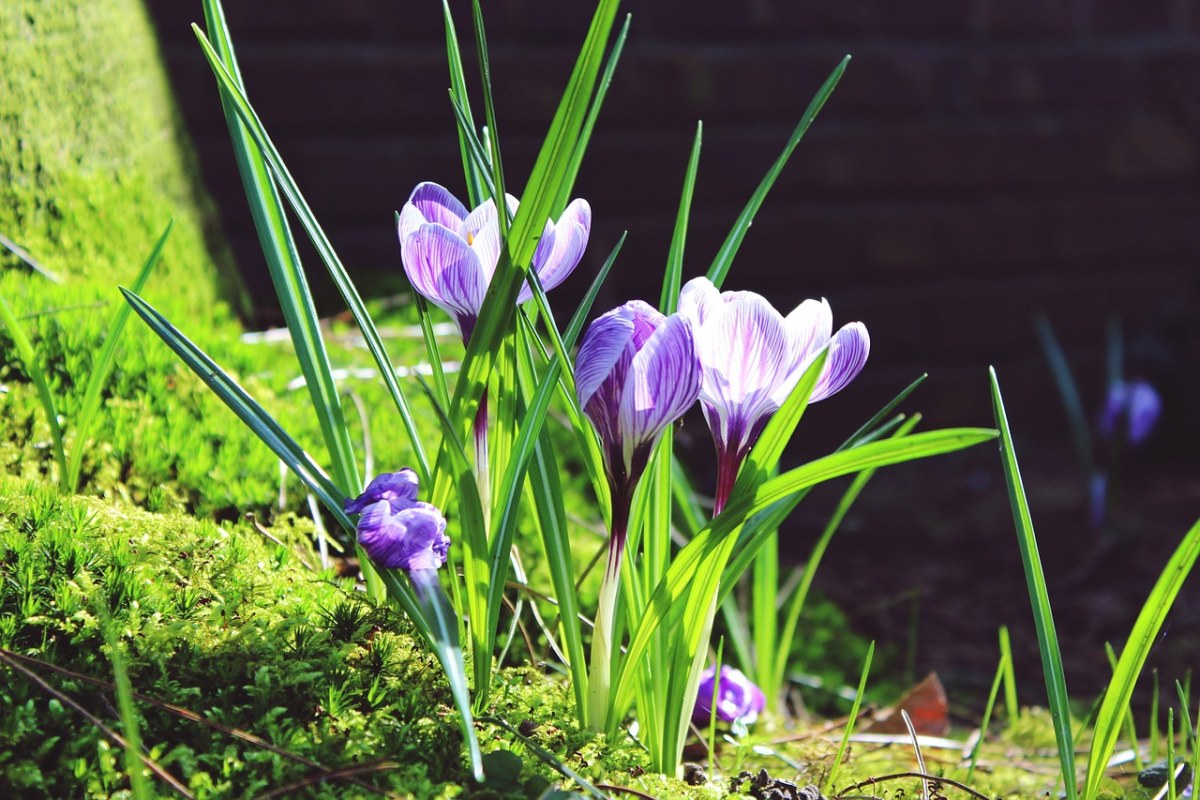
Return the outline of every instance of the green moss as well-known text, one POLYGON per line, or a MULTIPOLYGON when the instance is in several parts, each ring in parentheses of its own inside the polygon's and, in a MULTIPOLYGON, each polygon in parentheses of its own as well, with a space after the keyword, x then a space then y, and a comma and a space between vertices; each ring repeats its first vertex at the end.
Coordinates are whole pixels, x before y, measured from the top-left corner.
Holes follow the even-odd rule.
MULTIPOLYGON (((216 299, 239 302, 242 294, 232 264, 217 229, 213 207, 196 176, 194 158, 175 109, 150 22, 140 0, 99 0, 87 3, 56 3, 16 0, 0 8, 0 130, 0 232, 19 243, 47 267, 71 281, 84 281, 100 289, 130 278, 171 216, 176 219, 173 250, 164 257, 159 278, 178 288, 179 307, 208 312, 216 299)), ((0 262, 6 272, 0 291, 24 306, 22 289, 7 273, 26 271, 7 252, 0 262)), ((40 296, 45 288, 35 284, 29 291, 40 296)))
MULTIPOLYGON (((313 761, 334 769, 385 759, 380 768, 363 773, 368 783, 425 797, 453 796, 462 779, 461 738, 447 708, 448 693, 435 660, 415 641, 406 619, 370 604, 345 580, 308 570, 298 562, 308 556, 300 529, 280 525, 271 531, 281 546, 246 526, 224 527, 178 515, 158 515, 80 498, 63 498, 42 485, 0 478, 0 647, 73 672, 69 676, 36 664, 31 668, 58 690, 119 727, 106 707, 112 695, 84 679, 112 680, 100 620, 106 608, 111 614, 136 692, 180 706, 213 723, 242 730, 291 754, 284 755, 140 701, 142 738, 154 758, 201 797, 241 796, 298 782, 314 772, 313 761)), ((119 755, 99 731, 42 688, 6 666, 0 686, 0 767, 20 797, 106 797, 127 787, 119 755)), ((343 797, 368 792, 331 780, 288 795, 303 797, 343 797)))

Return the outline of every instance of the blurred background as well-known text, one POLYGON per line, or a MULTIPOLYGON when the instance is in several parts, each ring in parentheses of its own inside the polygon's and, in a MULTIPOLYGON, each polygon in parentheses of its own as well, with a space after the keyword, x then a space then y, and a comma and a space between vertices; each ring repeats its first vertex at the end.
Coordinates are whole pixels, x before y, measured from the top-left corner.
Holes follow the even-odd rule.
MULTIPOLYGON (((702 275, 741 208, 781 149, 814 92, 846 53, 853 56, 844 78, 780 178, 747 238, 726 287, 763 292, 785 313, 805 297, 828 297, 837 323, 861 319, 872 333, 872 360, 853 387, 811 411, 798 436, 797 459, 825 453, 919 373, 931 376, 907 407, 926 413, 929 425, 992 425, 986 368, 997 365, 1026 476, 1074 693, 1093 692, 1107 680, 1104 641, 1119 647, 1156 575, 1200 509, 1200 8, 1196 0, 843 0, 838 2, 663 0, 634 6, 629 39, 577 185, 596 215, 586 260, 551 300, 567 316, 623 230, 631 232, 597 310, 633 297, 656 298, 696 120, 704 120, 704 138, 684 276, 702 275), (1105 328, 1112 318, 1124 324, 1127 374, 1150 379, 1162 397, 1163 414, 1149 441, 1125 460, 1120 501, 1102 529, 1088 524, 1086 481, 1075 467, 1064 413, 1031 320, 1044 310, 1063 342, 1089 415, 1098 414, 1105 396, 1105 328)), ((367 294, 384 294, 405 288, 392 216, 417 182, 432 179, 465 196, 448 90, 439 2, 263 0, 227 6, 248 94, 336 248, 367 294)), ((997 625, 1011 625, 1028 702, 1043 696, 1027 598, 996 450, 990 447, 879 474, 838 536, 817 579, 820 589, 842 605, 858 632, 897 644, 897 661, 914 677, 933 668, 963 697, 991 681, 997 625)), ((521 189, 591 16, 588 3, 491 0, 484 5, 506 173, 512 189, 521 189)), ((263 326, 277 323, 276 307, 234 165, 214 83, 187 24, 200 17, 199 4, 148 0, 186 123, 263 326)), ((1200 660, 1200 591, 1194 578, 1184 590, 1165 638, 1152 656, 1167 686, 1200 660)), ((828 490, 805 505, 785 533, 796 560, 804 559, 838 493, 828 490)), ((707 433, 699 420, 686 424, 702 486, 709 459, 707 433)), ((464 54, 472 50, 468 3, 454 3, 464 54)), ((316 289, 330 313, 342 310, 335 293, 316 289)))

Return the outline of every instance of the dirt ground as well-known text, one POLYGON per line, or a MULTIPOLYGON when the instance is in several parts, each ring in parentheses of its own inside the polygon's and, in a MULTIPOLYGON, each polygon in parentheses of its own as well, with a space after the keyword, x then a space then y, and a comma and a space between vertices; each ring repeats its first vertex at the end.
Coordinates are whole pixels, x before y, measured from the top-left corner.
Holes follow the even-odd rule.
MULTIPOLYGON (((1044 704, 1045 692, 1029 600, 997 448, 986 444, 966 452, 883 470, 877 474, 833 541, 815 583, 848 613, 858 634, 897 645, 909 671, 917 677, 936 669, 946 686, 953 713, 977 718, 998 660, 997 628, 1007 624, 1012 635, 1020 700, 1024 704, 1044 704)), ((1100 693, 1110 676, 1104 643, 1120 648, 1152 586, 1184 534, 1200 516, 1200 464, 1163 456, 1151 448, 1127 462, 1120 500, 1102 530, 1090 525, 1081 481, 1067 441, 1043 443, 1017 438, 1017 444, 1072 696, 1086 701, 1100 693)), ((1158 670, 1166 698, 1175 699, 1174 683, 1200 664, 1200 575, 1189 577, 1147 665, 1158 670)), ((792 520, 790 555, 803 560, 824 522, 824 511, 841 493, 827 489, 792 520)), ((1149 681, 1143 681, 1140 697, 1148 703, 1149 681)))

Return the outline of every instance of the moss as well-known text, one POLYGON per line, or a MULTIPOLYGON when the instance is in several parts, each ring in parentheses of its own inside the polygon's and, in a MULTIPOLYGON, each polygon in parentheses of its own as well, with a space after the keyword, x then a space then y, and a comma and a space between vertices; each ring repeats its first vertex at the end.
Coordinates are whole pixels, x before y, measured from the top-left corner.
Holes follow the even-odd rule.
MULTIPOLYGON (((191 147, 181 127, 146 11, 139 0, 55 3, 18 0, 3 4, 0 20, 0 130, 0 232, 21 244, 47 267, 67 279, 105 288, 132 276, 169 218, 175 217, 174 249, 164 258, 159 278, 179 288, 180 307, 206 312, 217 299, 240 302, 242 295, 230 258, 221 241, 212 205, 198 180, 191 147)), ((6 296, 23 294, 7 274, 0 288, 6 296)), ((25 271, 7 252, 1 262, 8 273, 25 271)), ((45 288, 37 284, 30 290, 40 295, 45 288)))
MULTIPOLYGON (((370 605, 348 581, 301 567, 306 547, 286 525, 270 532, 283 543, 277 545, 247 526, 219 526, 180 515, 159 515, 81 498, 64 498, 41 485, 0 478, 0 648, 72 671, 69 675, 35 664, 32 669, 60 691, 110 721, 111 695, 86 679, 112 679, 100 619, 110 612, 137 692, 190 710, 212 723, 241 730, 285 751, 286 755, 140 701, 143 740, 155 760, 176 775, 200 797, 240 796, 301 781, 315 772, 314 761, 334 769, 385 759, 376 770, 366 770, 362 779, 374 785, 426 797, 453 796, 462 780, 461 738, 447 708, 448 692, 436 662, 414 639, 407 621, 388 610, 370 605)), ((108 796, 127 787, 120 759, 99 731, 46 691, 4 665, 0 693, 0 763, 10 785, 23 797, 108 796)), ((344 782, 323 781, 287 796, 340 797, 369 793, 344 782)))

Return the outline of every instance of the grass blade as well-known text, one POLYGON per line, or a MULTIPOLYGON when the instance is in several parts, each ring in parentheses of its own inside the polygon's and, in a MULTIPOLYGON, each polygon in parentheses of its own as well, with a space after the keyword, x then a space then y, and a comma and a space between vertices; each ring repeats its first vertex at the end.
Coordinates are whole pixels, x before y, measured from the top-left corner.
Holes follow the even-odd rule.
POLYGON ((1066 356, 1048 319, 1043 314, 1035 317, 1035 327, 1047 362, 1067 418, 1082 479, 1089 482, 1095 470, 1094 451, 1090 427, 1080 394, 1066 356))
POLYGON ((1121 654, 1099 711, 1089 758, 1085 787, 1085 797, 1094 797, 1103 776, 1103 771, 1116 745, 1123 716, 1150 651, 1182 585, 1200 554, 1200 521, 1196 522, 1182 540, 1161 574, 1141 610, 1121 654))
POLYGON ((874 654, 875 642, 871 641, 864 662, 854 700, 832 765, 826 776, 825 785, 832 788, 835 784, 835 780, 848 748, 849 739, 853 732, 859 710, 864 696, 866 684, 874 654))
POLYGON ((326 267, 329 274, 356 321, 399 413, 412 447, 418 473, 423 482, 428 482, 431 472, 410 407, 400 386, 382 340, 363 302, 331 244, 316 219, 254 110, 205 35, 196 25, 193 30, 216 77, 223 98, 228 98, 274 176, 279 188, 288 200, 326 267))
MULTIPOLYGON (((265 260, 321 430, 335 482, 348 494, 356 493, 362 486, 338 391, 323 338, 318 315, 281 200, 262 152, 239 117, 233 101, 227 93, 221 93, 221 102, 242 183, 265 260)), ((240 92, 246 93, 220 0, 204 0, 205 20, 222 63, 240 92)))
POLYGON ((256 401, 207 355, 140 297, 126 289, 120 288, 125 299, 145 322, 224 403, 291 469, 337 520, 345 531, 354 532, 355 526, 342 507, 346 495, 329 478, 311 458, 256 401))
POLYGON ((52 452, 59 469, 59 484, 66 491, 72 489, 67 484, 69 473, 64 449, 63 436, 54 399, 44 371, 38 362, 36 351, 7 302, 0 295, 0 320, 8 329, 18 355, 35 387, 50 429, 52 452))
POLYGON ((415 606, 404 608, 411 618, 427 620, 431 648, 441 664, 449 684, 454 702, 461 716, 461 725, 475 781, 483 782, 484 778, 481 750, 475 730, 458 631, 458 622, 453 609, 439 581, 437 570, 413 570, 407 575, 412 589, 402 584, 396 570, 381 570, 380 574, 391 595, 415 606))
POLYGON ((702 140, 702 123, 698 121, 691 153, 686 170, 678 212, 668 255, 659 307, 660 312, 670 314, 676 310, 682 282, 682 268, 690 211, 694 190, 702 140))
POLYGON ((1035 622, 1047 689, 1048 703, 1055 731, 1067 800, 1075 800, 1077 793, 1074 753, 1074 745, 1066 686, 1058 640, 1033 526, 995 370, 989 369, 995 418, 1000 434, 1001 455, 1035 622))
MULTIPOLYGON (((114 316, 106 333, 103 347, 97 360, 93 363, 81 406, 76 418, 76 437, 68 463, 66 485, 68 491, 77 491, 85 446, 92 426, 99 410, 102 391, 115 365, 116 349, 132 308, 127 304, 122 304, 114 316)), ((173 226, 173 219, 167 225, 146 262, 135 279, 131 290, 134 294, 141 292, 153 268, 157 264, 173 226)))
POLYGON ((810 103, 784 149, 762 180, 738 218, 718 252, 707 274, 714 285, 720 288, 729 271, 736 254, 767 194, 774 184, 796 147, 807 131, 841 78, 850 60, 847 54, 826 80, 810 103))

